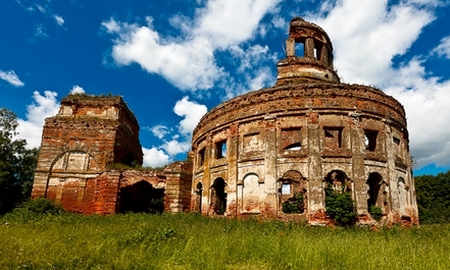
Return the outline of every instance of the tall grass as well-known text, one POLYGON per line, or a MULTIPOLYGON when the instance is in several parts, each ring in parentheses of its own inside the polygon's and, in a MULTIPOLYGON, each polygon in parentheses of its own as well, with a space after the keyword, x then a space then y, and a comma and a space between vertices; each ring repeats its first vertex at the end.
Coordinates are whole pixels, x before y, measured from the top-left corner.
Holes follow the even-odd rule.
POLYGON ((242 220, 204 217, 192 214, 162 215, 130 214, 106 216, 86 216, 67 214, 45 215, 28 219, 14 215, 7 215, 0 218, 0 269, 450 269, 450 225, 430 225, 407 229, 403 228, 382 229, 378 231, 373 231, 367 228, 334 228, 310 227, 303 225, 273 221, 242 220))

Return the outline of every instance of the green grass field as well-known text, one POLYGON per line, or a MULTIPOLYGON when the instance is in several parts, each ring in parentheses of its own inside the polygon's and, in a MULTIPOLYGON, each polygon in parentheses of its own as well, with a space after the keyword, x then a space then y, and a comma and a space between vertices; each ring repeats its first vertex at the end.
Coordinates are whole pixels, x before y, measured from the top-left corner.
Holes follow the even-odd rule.
POLYGON ((192 214, 162 215, 133 214, 104 216, 85 216, 65 213, 57 215, 49 215, 32 218, 21 217, 17 215, 6 215, 0 218, 0 269, 430 269, 450 269, 450 225, 428 225, 415 228, 394 228, 375 231, 365 228, 337 228, 309 227, 304 225, 271 221, 242 220, 204 217, 192 214))

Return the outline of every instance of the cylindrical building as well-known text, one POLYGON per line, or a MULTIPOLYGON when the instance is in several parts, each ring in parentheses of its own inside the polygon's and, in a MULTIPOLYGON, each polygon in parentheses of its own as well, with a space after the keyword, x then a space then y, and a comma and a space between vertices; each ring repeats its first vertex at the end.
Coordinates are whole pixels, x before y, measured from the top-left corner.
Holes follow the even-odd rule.
POLYGON ((329 189, 350 194, 353 200, 359 223, 364 224, 376 223, 373 208, 383 212, 382 223, 419 224, 404 108, 398 101, 379 90, 369 86, 342 84, 333 67, 333 50, 331 41, 323 28, 295 17, 290 23, 289 37, 286 42, 286 58, 277 63, 278 76, 276 86, 247 93, 225 102, 208 112, 201 120, 193 133, 192 146, 195 155, 194 159, 191 208, 205 215, 254 216, 271 219, 294 220, 306 220, 311 224, 325 224, 331 221, 327 211, 326 199, 329 189))

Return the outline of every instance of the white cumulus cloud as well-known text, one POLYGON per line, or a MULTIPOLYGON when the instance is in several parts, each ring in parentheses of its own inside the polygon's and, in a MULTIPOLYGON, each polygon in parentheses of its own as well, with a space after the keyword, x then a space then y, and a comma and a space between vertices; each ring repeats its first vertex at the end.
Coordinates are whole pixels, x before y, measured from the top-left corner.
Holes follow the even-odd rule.
POLYGON ((34 102, 27 106, 27 110, 26 119, 18 119, 18 126, 17 130, 18 134, 17 138, 25 139, 29 148, 39 147, 41 143, 42 132, 45 120, 45 118, 56 115, 59 109, 60 105, 56 98, 57 94, 56 92, 48 91, 44 91, 44 95, 41 95, 38 91, 34 91, 33 96, 34 102))
POLYGON ((0 79, 4 80, 12 85, 17 87, 21 87, 24 86, 24 83, 20 80, 18 76, 14 71, 10 70, 11 71, 6 71, 0 70, 0 79))
MULTIPOLYGON (((188 152, 191 147, 192 132, 202 117, 207 111, 207 107, 206 106, 189 100, 189 97, 185 96, 174 105, 173 112, 182 118, 178 124, 178 128, 175 132, 171 129, 164 125, 156 125, 149 129, 153 134, 155 136, 162 140, 162 144, 157 147, 151 147, 153 159, 159 160, 161 161, 158 166, 166 165, 173 160, 176 155, 188 152)), ((144 164, 146 164, 146 155, 144 150, 144 164)))
POLYGON ((437 5, 436 1, 411 1, 405 0, 388 7, 388 1, 366 0, 362 6, 360 1, 352 0, 342 0, 333 5, 333 1, 325 1, 324 6, 330 7, 321 14, 310 15, 308 19, 316 23, 326 30, 331 37, 335 51, 335 67, 345 82, 374 85, 400 101, 405 107, 410 137, 410 147, 412 155, 417 163, 417 168, 433 163, 439 166, 450 166, 450 125, 447 124, 450 113, 450 108, 447 103, 450 98, 450 81, 435 77, 426 70, 425 65, 427 59, 425 55, 437 54, 444 57, 449 57, 450 40, 446 38, 442 39, 440 44, 435 48, 405 60, 398 66, 393 65, 394 57, 403 55, 408 51, 427 25, 435 19, 434 9, 437 5))
POLYGON ((158 148, 153 147, 149 149, 147 148, 143 148, 143 155, 144 153, 143 162, 143 166, 150 167, 160 167, 165 165, 169 163, 170 161, 170 157, 161 150, 156 149, 158 148))
POLYGON ((218 66, 215 53, 254 38, 262 18, 272 10, 281 0, 242 1, 238 0, 211 0, 206 2, 204 6, 196 10, 196 17, 191 19, 177 15, 169 20, 173 25, 177 25, 183 34, 183 37, 163 37, 153 28, 151 16, 147 18, 147 25, 129 24, 111 19, 101 24, 110 33, 116 35, 112 49, 112 57, 119 65, 128 65, 136 62, 147 72, 161 75, 168 81, 179 89, 193 91, 211 89, 219 82, 226 81, 229 77, 229 73, 224 71, 224 67, 218 66))
POLYGON ((180 121, 179 126, 179 130, 182 135, 186 136, 190 136, 203 115, 207 112, 207 107, 204 105, 189 101, 189 99, 186 95, 182 100, 177 101, 174 107, 174 112, 179 116, 184 117, 184 119, 180 121))
POLYGON ((70 94, 84 94, 85 92, 85 90, 81 87, 77 85, 74 85, 70 91, 70 94))

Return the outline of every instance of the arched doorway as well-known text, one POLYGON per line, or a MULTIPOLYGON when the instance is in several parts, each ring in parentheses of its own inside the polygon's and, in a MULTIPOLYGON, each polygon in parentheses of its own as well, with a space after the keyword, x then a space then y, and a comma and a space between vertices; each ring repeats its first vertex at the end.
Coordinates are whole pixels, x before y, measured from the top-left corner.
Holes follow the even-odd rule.
POLYGON ((217 178, 211 187, 210 204, 210 210, 213 214, 222 215, 226 212, 226 206, 227 202, 226 199, 227 195, 225 192, 225 188, 226 184, 224 179, 222 178, 217 178))
POLYGON ((121 188, 119 194, 119 212, 122 213, 130 212, 137 213, 141 212, 148 213, 162 213, 164 209, 164 189, 155 189, 149 182, 142 180, 134 184, 121 188))

